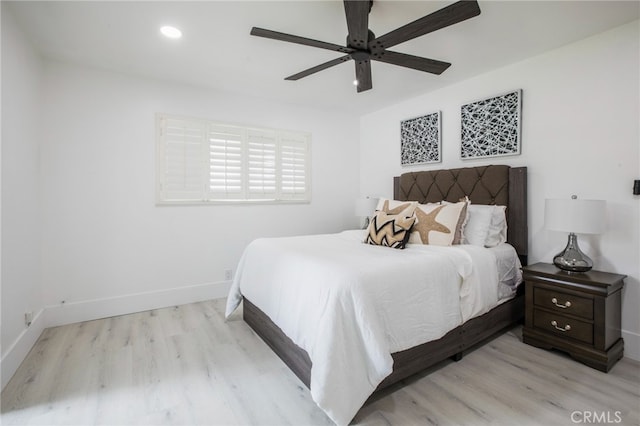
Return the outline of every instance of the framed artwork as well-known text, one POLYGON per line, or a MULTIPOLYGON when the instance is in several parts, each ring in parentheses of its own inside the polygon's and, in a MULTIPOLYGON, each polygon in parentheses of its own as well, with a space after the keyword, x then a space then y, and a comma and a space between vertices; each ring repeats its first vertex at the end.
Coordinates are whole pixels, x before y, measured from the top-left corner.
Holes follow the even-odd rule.
POLYGON ((401 166, 420 164, 437 163, 442 161, 441 156, 441 112, 439 111, 420 117, 401 121, 401 166))
POLYGON ((467 104, 461 107, 461 159, 469 159, 515 155, 520 154, 521 142, 521 89, 498 96, 467 104))

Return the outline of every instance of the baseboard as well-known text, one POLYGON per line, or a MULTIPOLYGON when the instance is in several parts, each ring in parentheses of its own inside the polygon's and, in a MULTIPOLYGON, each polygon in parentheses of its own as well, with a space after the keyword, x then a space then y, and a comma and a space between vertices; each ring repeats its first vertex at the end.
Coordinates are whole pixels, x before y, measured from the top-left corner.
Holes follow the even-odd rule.
POLYGON ((230 280, 221 282, 209 283, 126 295, 108 298, 74 302, 48 306, 42 309, 34 318, 31 325, 22 332, 7 351, 0 361, 0 371, 2 390, 6 386, 45 328, 115 316, 214 299, 226 297, 231 285, 230 280))
POLYGON ((31 325, 24 329, 18 337, 8 349, 0 361, 0 367, 1 385, 3 389, 10 380, 37 340, 47 326, 45 323, 45 309, 41 309, 32 320, 31 325))
POLYGON ((640 334, 624 330, 622 330, 622 337, 624 340, 624 357, 632 359, 640 362, 640 334))
POLYGON ((46 307, 46 326, 50 327, 86 321, 133 313, 208 300, 226 297, 231 284, 230 280, 221 282, 211 283, 147 292, 126 295, 108 298, 74 302, 55 305, 46 307))

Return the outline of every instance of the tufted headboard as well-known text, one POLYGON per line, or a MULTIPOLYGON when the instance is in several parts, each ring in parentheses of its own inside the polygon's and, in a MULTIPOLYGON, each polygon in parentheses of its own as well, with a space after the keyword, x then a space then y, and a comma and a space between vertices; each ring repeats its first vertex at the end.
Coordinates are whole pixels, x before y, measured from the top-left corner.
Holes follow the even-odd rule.
POLYGON ((421 203, 445 201, 456 202, 467 195, 473 204, 494 204, 508 206, 506 211, 508 227, 507 241, 516 249, 523 265, 527 265, 528 245, 527 202, 527 167, 512 167, 504 165, 490 165, 474 167, 413 172, 406 173, 394 178, 394 199, 412 201, 417 201, 421 203))

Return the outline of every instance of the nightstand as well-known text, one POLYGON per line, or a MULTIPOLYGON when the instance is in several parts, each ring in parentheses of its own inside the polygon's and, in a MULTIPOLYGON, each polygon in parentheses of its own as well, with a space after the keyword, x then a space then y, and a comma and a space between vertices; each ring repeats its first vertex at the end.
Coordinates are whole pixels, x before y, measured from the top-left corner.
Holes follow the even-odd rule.
POLYGON ((523 342, 540 348, 561 350, 568 353, 575 359, 593 368, 606 372, 623 356, 624 342, 621 336, 621 292, 626 276, 592 270, 584 273, 568 273, 551 264, 539 263, 523 268, 523 276, 525 283, 525 325, 523 329, 523 342))

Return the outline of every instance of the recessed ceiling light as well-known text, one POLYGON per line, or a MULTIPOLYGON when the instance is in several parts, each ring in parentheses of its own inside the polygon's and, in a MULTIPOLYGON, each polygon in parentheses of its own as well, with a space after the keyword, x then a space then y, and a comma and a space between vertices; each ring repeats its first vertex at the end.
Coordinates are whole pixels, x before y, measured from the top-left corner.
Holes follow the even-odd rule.
POLYGON ((359 83, 357 79, 355 79, 354 81, 353 79, 353 84, 354 86, 358 86, 359 83))
POLYGON ((182 32, 178 29, 174 27, 170 26, 164 26, 160 28, 161 33, 168 38, 175 39, 181 38, 182 34, 182 32))

